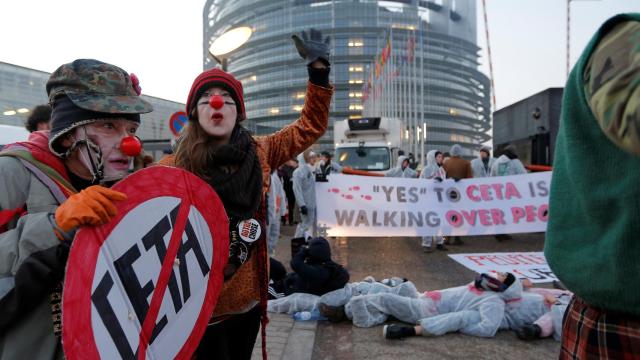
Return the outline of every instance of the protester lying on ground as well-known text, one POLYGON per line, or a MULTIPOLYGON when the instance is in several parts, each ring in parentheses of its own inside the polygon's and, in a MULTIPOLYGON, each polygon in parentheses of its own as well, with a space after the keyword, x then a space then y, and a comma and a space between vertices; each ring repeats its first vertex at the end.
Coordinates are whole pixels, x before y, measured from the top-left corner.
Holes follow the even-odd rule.
POLYGON ((292 177, 293 189, 297 205, 299 206, 301 220, 296 229, 295 238, 304 236, 306 232, 311 232, 315 237, 316 226, 315 222, 316 216, 315 173, 314 175, 316 157, 315 153, 308 149, 298 156, 299 165, 294 171, 292 177))
POLYGON ((308 245, 302 247, 300 251, 291 259, 291 267, 294 272, 287 275, 284 282, 285 286, 284 291, 286 295, 297 293, 308 293, 316 295, 322 295, 331 291, 344 287, 347 283, 349 279, 349 273, 343 266, 334 262, 331 258, 331 249, 327 239, 319 237, 310 240, 308 245))
POLYGON ((394 282, 390 281, 385 284, 381 282, 376 282, 373 277, 369 276, 363 281, 346 284, 343 288, 324 294, 319 300, 318 307, 321 315, 326 317, 333 322, 338 322, 345 319, 345 315, 344 306, 353 298, 359 296, 385 293, 394 294, 402 297, 411 298, 418 298, 420 295, 415 286, 412 282, 408 281, 394 282))
MULTIPOLYGON (((269 301, 268 311, 282 313, 293 313, 301 311, 313 311, 321 303, 336 307, 345 305, 351 297, 360 295, 386 292, 390 292, 407 297, 418 297, 419 295, 413 283, 410 282, 403 278, 395 277, 384 279, 378 282, 371 276, 367 276, 363 281, 346 284, 343 288, 332 291, 325 294, 320 297, 316 295, 301 293, 296 293, 269 301)), ((271 258, 273 270, 274 262, 278 264, 276 267, 283 265, 271 258)), ((344 311, 342 311, 342 317, 338 317, 339 320, 344 319, 344 311)))
POLYGON ((505 301, 521 298, 522 284, 512 273, 498 273, 494 276, 487 274, 478 275, 475 281, 465 286, 426 292, 424 297, 416 299, 403 299, 390 294, 384 294, 354 298, 345 308, 347 315, 352 314, 354 325, 375 325, 384 322, 390 314, 401 321, 418 325, 414 326, 400 325, 384 325, 383 334, 387 339, 397 339, 405 337, 419 335, 426 336, 438 336, 446 333, 459 331, 464 334, 482 337, 493 337, 499 329, 504 317, 505 301))
MULTIPOLYGON (((555 340, 560 341, 562 330, 562 322, 564 314, 573 295, 570 291, 554 289, 538 288, 531 287, 531 283, 524 279, 523 284, 525 287, 524 295, 529 295, 529 299, 524 299, 523 304, 519 304, 515 302, 507 304, 507 313, 512 314, 516 312, 521 312, 520 321, 517 326, 510 325, 510 328, 514 330, 519 338, 523 340, 530 340, 547 337, 553 335, 555 340), (539 313, 540 303, 544 304, 542 314, 539 313), (525 305, 528 301, 529 306, 525 305)), ((515 322, 512 318, 511 322, 515 322)))

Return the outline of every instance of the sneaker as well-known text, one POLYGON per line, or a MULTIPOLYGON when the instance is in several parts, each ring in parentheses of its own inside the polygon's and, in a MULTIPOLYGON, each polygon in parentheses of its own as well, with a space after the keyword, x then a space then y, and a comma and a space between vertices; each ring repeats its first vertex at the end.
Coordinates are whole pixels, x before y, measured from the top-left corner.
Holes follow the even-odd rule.
POLYGON ((423 253, 429 253, 433 252, 433 250, 431 246, 422 246, 423 253))
POLYGON ((383 328, 383 336, 387 339, 400 339, 411 336, 415 336, 415 330, 413 326, 408 326, 402 325, 393 324, 389 325, 385 325, 383 328))
POLYGON ((330 306, 320 302, 318 308, 321 315, 325 317, 331 322, 340 322, 346 320, 346 316, 344 310, 344 306, 330 306))
POLYGON ((439 250, 442 251, 448 251, 448 248, 443 245, 445 244, 439 244, 435 247, 439 250))
POLYGON ((538 325, 534 324, 527 324, 529 325, 524 325, 519 329, 515 331, 518 338, 522 340, 533 340, 539 338, 541 333, 541 329, 538 325))

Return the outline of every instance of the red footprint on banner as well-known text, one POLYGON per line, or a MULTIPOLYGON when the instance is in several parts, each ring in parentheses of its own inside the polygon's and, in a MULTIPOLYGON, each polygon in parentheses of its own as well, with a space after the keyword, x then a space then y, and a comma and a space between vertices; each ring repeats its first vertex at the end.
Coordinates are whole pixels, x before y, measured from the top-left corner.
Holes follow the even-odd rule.
POLYGON ((328 192, 339 193, 340 191, 340 190, 336 188, 332 188, 328 190, 328 192))
POLYGON ((349 194, 345 194, 341 195, 346 199, 349 200, 353 199, 353 195, 349 194))
POLYGON ((361 195, 361 199, 362 198, 366 200, 372 200, 372 196, 368 195, 361 195))
POLYGON ((360 187, 358 186, 354 186, 353 189, 353 191, 359 191, 360 189, 360 187))

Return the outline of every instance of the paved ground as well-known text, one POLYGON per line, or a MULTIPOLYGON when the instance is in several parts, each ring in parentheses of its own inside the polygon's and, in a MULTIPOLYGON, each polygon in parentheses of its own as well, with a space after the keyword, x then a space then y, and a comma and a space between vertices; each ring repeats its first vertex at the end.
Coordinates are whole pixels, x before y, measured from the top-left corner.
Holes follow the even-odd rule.
MULTIPOLYGON (((550 339, 528 342, 519 341, 512 332, 501 331, 494 339, 484 339, 457 334, 450 334, 435 338, 423 338, 419 337, 398 341, 389 341, 382 338, 382 326, 366 329, 353 327, 350 323, 333 324, 326 322, 293 322, 290 316, 282 314, 270 314, 271 322, 268 328, 267 346, 270 359, 423 359, 427 356, 434 359, 457 359, 461 358, 478 359, 556 359, 560 344, 550 339)), ((393 276, 405 277, 414 282, 419 290, 431 290, 461 285, 473 279, 474 273, 447 257, 447 253, 518 251, 541 251, 543 244, 543 234, 514 235, 514 240, 498 242, 492 237, 466 237, 464 246, 449 246, 450 252, 422 253, 419 238, 342 238, 330 239, 335 260, 346 266, 350 272, 352 281, 358 281, 371 274, 377 279, 393 276)), ((293 227, 283 227, 281 240, 274 256, 287 266, 290 259, 289 240, 293 231, 293 227)), ((260 340, 257 341, 253 357, 259 359, 260 340)))

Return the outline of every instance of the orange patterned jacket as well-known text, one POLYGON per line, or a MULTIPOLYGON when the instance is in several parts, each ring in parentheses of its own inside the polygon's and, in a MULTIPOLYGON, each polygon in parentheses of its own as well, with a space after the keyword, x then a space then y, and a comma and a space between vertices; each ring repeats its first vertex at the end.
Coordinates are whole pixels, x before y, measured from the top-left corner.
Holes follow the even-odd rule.
MULTIPOLYGON (((264 136, 253 136, 256 143, 256 149, 262 170, 263 181, 262 198, 263 202, 270 186, 270 175, 272 171, 309 147, 319 139, 325 132, 328 126, 329 108, 334 88, 326 88, 308 83, 305 97, 305 101, 300 118, 296 121, 273 134, 264 136)), ((268 264, 268 259, 259 259, 260 256, 266 256, 266 252, 254 251, 254 255, 240 267, 233 277, 224 283, 214 312, 213 323, 218 318, 222 319, 227 315, 244 313, 250 310, 260 302, 260 287, 266 289, 266 283, 261 286, 260 282, 266 270, 261 264, 268 264)), ((173 166, 174 162, 173 156, 168 156, 159 161, 159 164, 173 166)))

